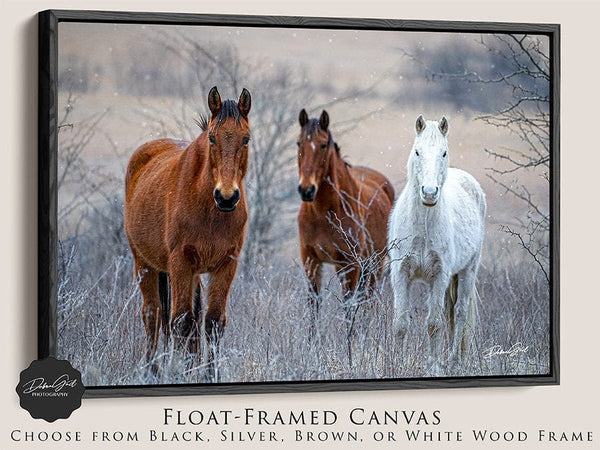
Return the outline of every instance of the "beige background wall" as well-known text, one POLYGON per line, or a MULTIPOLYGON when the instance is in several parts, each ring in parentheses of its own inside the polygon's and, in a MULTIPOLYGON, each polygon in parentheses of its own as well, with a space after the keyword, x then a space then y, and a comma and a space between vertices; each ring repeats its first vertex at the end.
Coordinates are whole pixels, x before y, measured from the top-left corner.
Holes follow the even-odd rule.
MULTIPOLYGON (((139 431, 142 436, 149 428, 161 429, 163 408, 217 410, 249 407, 268 410, 311 409, 335 409, 341 417, 351 408, 441 410, 442 423, 435 431, 461 430, 466 434, 473 428, 527 431, 531 437, 521 448, 543 448, 548 445, 535 441, 536 430, 573 431, 593 431, 595 442, 584 446, 597 447, 600 442, 600 427, 598 410, 600 365, 597 355, 600 304, 595 285, 598 244, 597 231, 597 166, 600 161, 596 135, 599 97, 596 80, 600 67, 595 46, 600 7, 591 2, 504 1, 500 2, 388 2, 373 0, 366 2, 323 2, 304 0, 288 4, 256 0, 252 2, 146 1, 2 0, 3 26, 0 31, 2 44, 2 106, 0 110, 3 141, 1 149, 0 177, 3 218, 1 223, 2 333, 1 347, 2 362, 0 447, 5 448, 17 444, 10 441, 10 430, 19 429, 30 431, 79 430, 84 434, 93 430, 139 431), (71 419, 51 424, 31 419, 19 406, 15 390, 19 373, 36 355, 36 181, 37 21, 35 12, 49 8, 230 13, 250 14, 367 17, 387 18, 562 23, 561 172, 561 387, 433 390, 419 391, 252 395, 243 396, 136 399, 87 400, 71 419)), ((446 444, 445 448, 470 448, 470 442, 446 444)), ((302 447, 291 441, 273 446, 302 447)), ((19 444, 34 448, 43 444, 19 444)), ((344 430, 345 417, 339 427, 344 430)))

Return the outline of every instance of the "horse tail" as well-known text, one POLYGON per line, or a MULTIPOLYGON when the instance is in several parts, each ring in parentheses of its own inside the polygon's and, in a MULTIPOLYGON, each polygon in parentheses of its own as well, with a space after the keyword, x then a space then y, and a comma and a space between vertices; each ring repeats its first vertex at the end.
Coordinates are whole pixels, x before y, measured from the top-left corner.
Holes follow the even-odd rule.
POLYGON ((168 337, 169 333, 170 317, 171 312, 169 294, 169 277, 167 272, 161 271, 160 270, 158 278, 158 284, 159 298, 161 303, 162 309, 162 322, 163 330, 168 337))

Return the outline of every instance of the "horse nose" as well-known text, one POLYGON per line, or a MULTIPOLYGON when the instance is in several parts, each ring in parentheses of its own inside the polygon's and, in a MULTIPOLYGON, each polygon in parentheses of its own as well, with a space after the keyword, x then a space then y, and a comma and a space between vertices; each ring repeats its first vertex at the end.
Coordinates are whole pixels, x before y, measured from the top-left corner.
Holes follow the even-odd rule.
POLYGON ((316 189, 315 185, 311 184, 307 189, 303 188, 302 185, 298 185, 298 190, 303 201, 307 201, 309 202, 314 200, 316 189))
POLYGON ((423 204, 430 207, 435 205, 438 201, 439 187, 437 186, 426 186, 422 185, 421 188, 421 199, 423 204))
POLYGON ((435 186, 422 186, 421 191, 422 189, 422 194, 424 198, 433 198, 437 197, 439 191, 439 187, 435 186))
POLYGON ((230 197, 225 197, 222 193, 218 188, 214 190, 213 196, 216 203, 218 209, 224 212, 228 212, 233 211, 240 198, 240 193, 239 189, 235 189, 230 197))

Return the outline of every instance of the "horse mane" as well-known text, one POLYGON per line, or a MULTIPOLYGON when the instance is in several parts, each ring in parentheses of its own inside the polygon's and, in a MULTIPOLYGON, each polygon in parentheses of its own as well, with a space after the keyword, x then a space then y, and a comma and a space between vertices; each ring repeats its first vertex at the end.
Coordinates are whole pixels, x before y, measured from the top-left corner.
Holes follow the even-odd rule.
POLYGON ((208 115, 204 114, 200 115, 198 119, 194 118, 195 123, 196 123, 203 132, 207 130, 209 120, 208 115))
POLYGON ((340 151, 341 149, 341 147, 336 143, 338 142, 333 142, 334 147, 338 155, 346 167, 352 167, 352 165, 342 156, 340 151))
MULTIPOLYGON (((239 124, 242 116, 240 112, 239 107, 237 102, 233 100, 227 100, 223 102, 219 110, 215 119, 216 121, 216 126, 219 126, 229 118, 233 118, 236 122, 236 124, 239 124)), ((194 119, 195 123, 199 126, 202 131, 206 131, 208 127, 209 120, 209 116, 205 114, 201 114, 198 119, 194 119)))
MULTIPOLYGON (((320 131, 323 131, 319 124, 319 119, 310 119, 304 126, 307 134, 314 134, 320 131)), ((327 131, 328 138, 327 145, 333 145, 335 150, 337 154, 347 167, 351 167, 351 165, 342 157, 340 152, 341 148, 333 139, 332 135, 329 129, 327 131)))
POLYGON ((237 101, 231 100, 225 100, 222 104, 216 117, 216 126, 219 126, 229 118, 235 119, 236 125, 240 123, 242 117, 237 101))

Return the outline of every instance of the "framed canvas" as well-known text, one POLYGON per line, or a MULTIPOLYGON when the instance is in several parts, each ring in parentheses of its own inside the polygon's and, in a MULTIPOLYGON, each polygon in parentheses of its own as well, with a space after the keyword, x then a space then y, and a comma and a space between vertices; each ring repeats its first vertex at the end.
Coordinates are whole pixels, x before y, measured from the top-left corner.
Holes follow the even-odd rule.
POLYGON ((88 397, 532 385, 559 383, 559 26, 548 24, 455 22, 293 17, 240 16, 52 10, 39 13, 39 355, 69 360, 81 373, 88 397))

